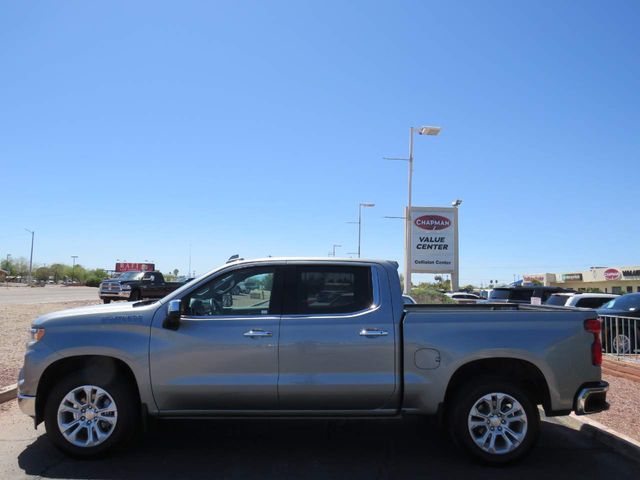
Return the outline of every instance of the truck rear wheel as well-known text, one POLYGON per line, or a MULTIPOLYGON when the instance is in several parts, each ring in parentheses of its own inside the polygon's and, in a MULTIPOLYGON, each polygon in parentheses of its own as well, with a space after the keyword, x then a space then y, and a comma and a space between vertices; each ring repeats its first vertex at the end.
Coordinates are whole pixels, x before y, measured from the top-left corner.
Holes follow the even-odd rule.
POLYGON ((132 290, 130 294, 129 301, 136 301, 140 300, 141 296, 140 291, 138 290, 132 290))
POLYGON ((65 453, 74 457, 85 458, 100 457, 120 445, 126 440, 132 437, 139 424, 139 402, 127 383, 113 378, 105 381, 99 371, 94 374, 84 371, 71 374, 63 378, 51 391, 47 398, 44 418, 47 434, 53 444, 65 453))
POLYGON ((486 377, 473 380, 455 395, 449 417, 449 423, 454 442, 483 463, 496 465, 510 463, 518 460, 528 453, 535 444, 538 438, 540 420, 537 408, 525 390, 510 381, 494 377, 486 377))

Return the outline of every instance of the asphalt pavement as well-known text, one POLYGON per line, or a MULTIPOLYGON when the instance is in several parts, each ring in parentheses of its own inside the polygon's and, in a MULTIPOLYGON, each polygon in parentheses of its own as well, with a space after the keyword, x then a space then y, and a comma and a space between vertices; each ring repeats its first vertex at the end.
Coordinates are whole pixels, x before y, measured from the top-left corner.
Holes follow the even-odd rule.
POLYGON ((98 293, 98 289, 94 287, 86 287, 82 286, 68 287, 56 285, 47 285, 43 287, 9 286, 0 282, 0 305, 5 304, 11 304, 16 305, 49 303, 92 300, 99 301, 98 293))
POLYGON ((499 468, 477 465, 454 447, 432 422, 419 419, 389 420, 195 420, 152 422, 148 431, 123 451, 101 460, 79 461, 65 457, 49 443, 42 425, 35 431, 30 419, 19 412, 14 400, 0 409, 0 479, 44 478, 65 479, 215 479, 219 478, 246 479, 375 479, 502 479, 517 480, 536 479, 640 479, 640 465, 576 431, 553 423, 543 422, 539 445, 524 461, 515 465, 499 468))

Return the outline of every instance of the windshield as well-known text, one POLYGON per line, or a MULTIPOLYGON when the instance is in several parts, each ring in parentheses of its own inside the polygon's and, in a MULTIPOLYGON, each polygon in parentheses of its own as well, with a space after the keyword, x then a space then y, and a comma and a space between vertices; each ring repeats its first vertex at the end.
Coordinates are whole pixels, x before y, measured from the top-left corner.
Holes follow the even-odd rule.
POLYGON ((626 295, 622 296, 610 301, 603 306, 602 309, 631 310, 636 310, 640 309, 640 294, 634 294, 630 295, 626 295))
POLYGON ((505 289, 493 289, 489 294, 488 300, 501 300, 508 299, 510 291, 505 289))
POLYGON ((118 278, 118 280, 140 280, 144 274, 144 272, 142 272, 128 271, 121 274, 118 278))

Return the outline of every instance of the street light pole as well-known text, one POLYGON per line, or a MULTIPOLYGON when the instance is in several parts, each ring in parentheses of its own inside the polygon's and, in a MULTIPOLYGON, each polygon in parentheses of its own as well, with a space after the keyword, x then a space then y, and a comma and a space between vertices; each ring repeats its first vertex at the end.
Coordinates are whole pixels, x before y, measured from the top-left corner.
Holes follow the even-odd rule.
POLYGON ((332 257, 336 257, 336 248, 338 247, 342 247, 342 245, 334 244, 333 243, 332 250, 332 257))
POLYGON ((454 259, 455 268, 451 278, 451 288, 453 292, 459 291, 459 232, 458 228, 459 216, 458 214, 460 205, 462 204, 462 199, 457 199, 452 202, 455 214, 454 215, 454 259))
POLYGON ((413 154, 414 134, 436 136, 440 133, 442 127, 432 126, 424 126, 418 128, 410 127, 409 158, 403 158, 384 157, 385 160, 395 160, 408 161, 408 199, 407 208, 405 212, 405 256, 404 294, 410 294, 411 284, 411 254, 411 241, 410 237, 411 233, 411 219, 412 197, 413 154))
POLYGON ((359 206, 358 230, 358 247, 357 254, 359 259, 361 256, 361 237, 362 215, 362 207, 371 208, 375 206, 375 204, 371 203, 360 203, 359 206))
POLYGON ((71 257, 73 262, 72 271, 72 285, 75 279, 75 262, 78 257, 77 255, 72 255, 71 257))
POLYGON ((25 228, 27 232, 31 233, 31 244, 30 259, 29 268, 28 285, 31 285, 32 281, 32 266, 33 254, 34 240, 34 236, 35 232, 25 228))

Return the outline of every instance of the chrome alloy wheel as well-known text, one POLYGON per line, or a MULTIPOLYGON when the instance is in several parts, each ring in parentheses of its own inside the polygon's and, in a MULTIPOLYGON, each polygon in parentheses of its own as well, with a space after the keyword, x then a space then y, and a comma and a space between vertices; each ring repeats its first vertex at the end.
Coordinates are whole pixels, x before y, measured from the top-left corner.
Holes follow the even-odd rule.
POLYGON ((58 427, 64 438, 70 443, 79 447, 94 447, 101 444, 109 438, 115 429, 117 421, 117 406, 110 394, 100 387, 89 385, 84 385, 72 389, 62 400, 58 408, 57 419, 58 427))
POLYGON ((522 405, 510 395, 496 392, 485 395, 477 400, 472 407, 468 416, 468 430, 475 444, 487 453, 500 455, 512 452, 524 441, 527 433, 527 415, 522 405))
POLYGON ((631 339, 628 335, 620 334, 613 338, 612 343, 612 349, 614 353, 621 354, 626 354, 631 353, 631 339))

